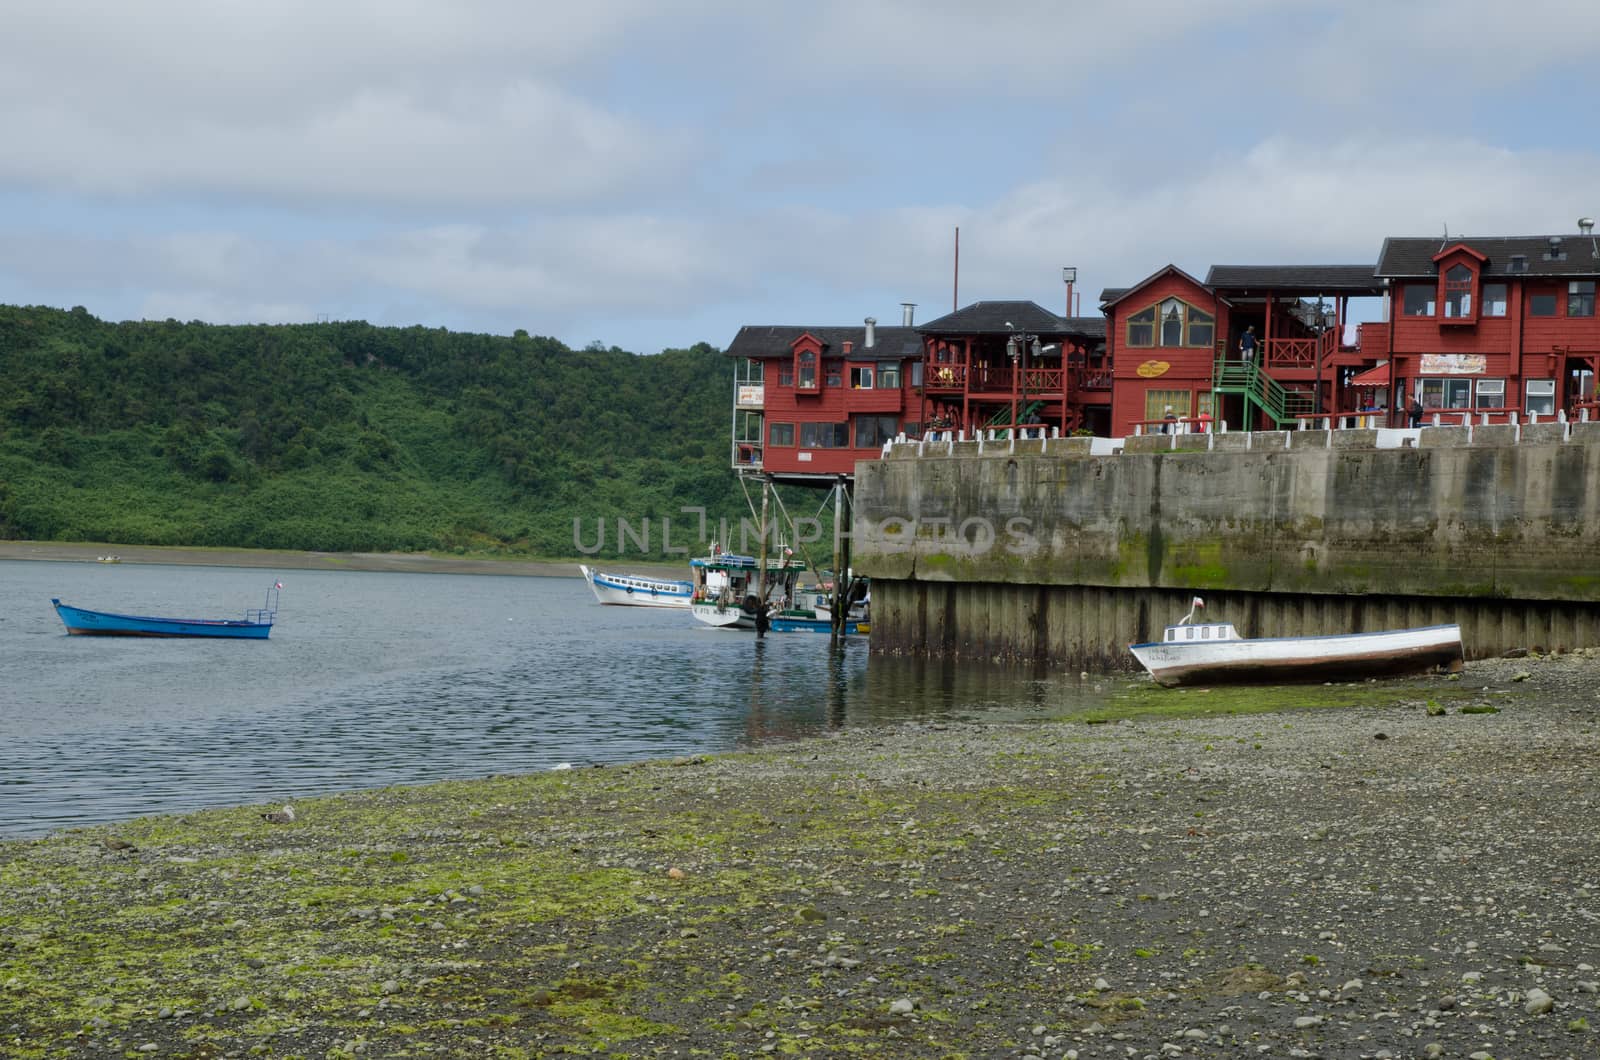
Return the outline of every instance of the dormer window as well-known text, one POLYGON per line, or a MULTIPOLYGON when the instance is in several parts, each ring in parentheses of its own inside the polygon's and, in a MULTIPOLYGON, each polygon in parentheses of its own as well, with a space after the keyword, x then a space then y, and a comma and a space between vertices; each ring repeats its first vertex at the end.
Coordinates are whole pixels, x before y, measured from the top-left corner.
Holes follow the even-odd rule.
POLYGON ((1443 315, 1447 320, 1459 323, 1475 323, 1476 314, 1473 290, 1476 277, 1472 270, 1464 264, 1455 264, 1447 270, 1444 277, 1443 315))
POLYGON ((797 350, 795 357, 795 387, 797 391, 817 392, 819 388, 818 383, 818 376, 817 353, 809 349, 797 350))

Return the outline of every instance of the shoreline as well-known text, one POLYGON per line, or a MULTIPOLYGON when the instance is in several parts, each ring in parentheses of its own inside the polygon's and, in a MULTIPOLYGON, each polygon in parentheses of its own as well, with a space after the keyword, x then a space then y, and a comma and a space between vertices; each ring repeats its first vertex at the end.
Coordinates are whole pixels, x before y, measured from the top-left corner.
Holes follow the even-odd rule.
MULTIPOLYGON (((325 570, 558 577, 579 576, 578 565, 589 560, 556 561, 509 558, 448 557, 425 553, 333 553, 284 550, 267 550, 19 541, 0 541, 0 560, 23 560, 53 562, 96 562, 99 556, 116 555, 119 563, 217 566, 293 570, 325 570)), ((599 564, 647 573, 670 573, 682 577, 682 565, 602 559, 599 564)))
POLYGON ((1600 840, 1593 827, 1600 651, 1470 663, 1461 678, 1359 684, 1363 706, 1302 710, 1315 693, 1290 687, 1266 690, 1277 712, 1235 713, 1224 689, 1169 693, 1200 716, 1145 716, 1106 724, 953 722, 852 730, 751 752, 366 791, 300 802, 293 823, 268 823, 253 806, 137 820, 0 843, 0 1040, 19 1057, 70 1055, 753 1055, 1012 1056, 1062 1060, 1139 1055, 1470 1056, 1592 1055, 1600 1022, 1600 840))

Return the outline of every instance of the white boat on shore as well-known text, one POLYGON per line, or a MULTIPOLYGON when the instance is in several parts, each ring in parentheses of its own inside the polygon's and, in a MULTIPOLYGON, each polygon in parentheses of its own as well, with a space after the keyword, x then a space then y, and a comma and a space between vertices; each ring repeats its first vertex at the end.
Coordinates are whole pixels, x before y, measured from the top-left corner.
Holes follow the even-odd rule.
POLYGON ((582 575, 601 604, 656 607, 689 608, 693 586, 687 581, 677 581, 630 574, 617 574, 602 572, 580 564, 582 575))
POLYGON ((1231 622, 1191 622, 1194 612, 1205 605, 1197 596, 1194 608, 1177 624, 1167 626, 1161 641, 1130 645, 1130 651, 1156 682, 1164 686, 1234 683, 1284 683, 1414 673, 1440 667, 1459 673, 1464 659, 1459 626, 1454 624, 1353 634, 1251 639, 1241 638, 1231 622))

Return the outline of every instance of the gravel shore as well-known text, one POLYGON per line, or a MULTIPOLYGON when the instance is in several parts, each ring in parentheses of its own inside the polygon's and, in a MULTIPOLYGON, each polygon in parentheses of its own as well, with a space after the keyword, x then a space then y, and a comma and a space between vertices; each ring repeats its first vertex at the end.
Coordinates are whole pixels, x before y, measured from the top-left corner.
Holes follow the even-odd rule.
POLYGON ((1549 658, 1470 663, 1464 675, 1359 685, 1362 706, 1310 710, 1322 688, 1158 693, 1196 717, 1148 716, 1110 723, 942 724, 853 731, 756 753, 357 793, 303 804, 290 824, 262 821, 259 806, 140 821, 0 845, 0 1052, 7 1056, 642 1056, 863 1055, 923 1057, 1600 1057, 1600 846, 1596 837, 1600 654, 1549 658))

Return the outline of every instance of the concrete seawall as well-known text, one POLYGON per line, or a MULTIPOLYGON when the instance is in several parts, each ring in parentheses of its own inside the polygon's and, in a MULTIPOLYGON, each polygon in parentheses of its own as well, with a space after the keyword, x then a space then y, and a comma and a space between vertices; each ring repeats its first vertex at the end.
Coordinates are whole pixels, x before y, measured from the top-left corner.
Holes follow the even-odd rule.
POLYGON ((1094 456, 1089 438, 893 446, 885 458, 857 466, 854 564, 873 579, 873 651, 1114 668, 1131 666, 1127 643, 1150 638, 1185 611, 1192 594, 1206 596, 1209 616, 1233 620, 1247 636, 1322 634, 1458 621, 1473 658, 1522 647, 1571 648, 1600 643, 1600 423, 1546 425, 1155 436, 1127 439, 1121 453, 1094 456))

